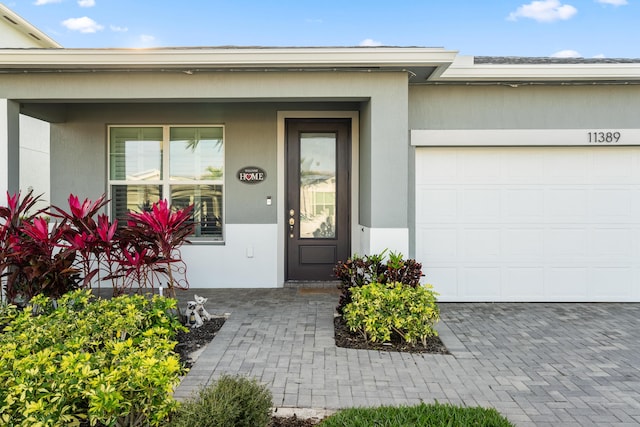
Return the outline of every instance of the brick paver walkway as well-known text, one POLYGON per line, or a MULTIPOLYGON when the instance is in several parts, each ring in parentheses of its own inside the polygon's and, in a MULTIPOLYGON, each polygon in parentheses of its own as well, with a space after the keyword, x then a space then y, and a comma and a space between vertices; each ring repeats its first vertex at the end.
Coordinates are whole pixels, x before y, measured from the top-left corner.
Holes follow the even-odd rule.
MULTIPOLYGON (((333 315, 338 295, 290 289, 190 290, 209 297, 209 312, 232 313, 216 338, 203 352, 176 392, 176 398, 182 399, 222 374, 242 374, 257 378, 272 390, 275 406, 334 409, 355 406, 394 405, 436 401, 475 406, 494 407, 518 426, 577 426, 640 425, 640 304, 489 304, 483 303, 441 304, 440 336, 452 355, 409 354, 336 348, 333 338, 333 315)), ((180 297, 186 301, 190 293, 180 297)))

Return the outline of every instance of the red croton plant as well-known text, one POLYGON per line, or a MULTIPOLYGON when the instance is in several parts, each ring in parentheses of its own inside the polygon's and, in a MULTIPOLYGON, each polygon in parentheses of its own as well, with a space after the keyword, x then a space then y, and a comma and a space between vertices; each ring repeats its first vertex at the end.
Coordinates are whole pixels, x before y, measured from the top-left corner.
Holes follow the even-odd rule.
POLYGON ((165 200, 155 203, 149 211, 128 214, 127 225, 119 227, 116 219, 111 223, 107 215, 99 213, 109 202, 104 195, 94 201, 87 199, 81 202, 76 196, 70 194, 68 211, 57 206, 33 211, 40 198, 30 192, 21 199, 20 194, 7 195, 7 207, 0 206, 0 272, 4 280, 5 297, 9 302, 21 304, 26 302, 38 293, 56 298, 73 289, 100 286, 101 281, 110 281, 115 295, 130 292, 150 290, 159 285, 166 284, 170 295, 175 297, 175 288, 185 289, 189 286, 186 277, 186 266, 181 257, 180 248, 194 231, 191 216, 193 206, 174 211, 165 200), (54 220, 50 227, 47 216, 54 220))

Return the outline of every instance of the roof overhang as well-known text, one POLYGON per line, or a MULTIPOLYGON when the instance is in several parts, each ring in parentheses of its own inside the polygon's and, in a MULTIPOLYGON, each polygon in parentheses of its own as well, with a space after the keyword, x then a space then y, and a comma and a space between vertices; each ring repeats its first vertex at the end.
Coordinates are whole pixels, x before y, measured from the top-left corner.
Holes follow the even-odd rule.
POLYGON ((206 71, 248 71, 255 70, 294 71, 336 71, 345 70, 368 71, 407 71, 418 80, 425 81, 436 69, 449 67, 458 52, 440 48, 398 47, 325 47, 257 48, 224 47, 220 48, 165 48, 143 49, 0 49, 0 72, 94 71, 178 70, 187 72, 206 71))
POLYGON ((449 67, 431 75, 428 81, 436 83, 457 83, 508 82, 539 82, 543 83, 562 82, 615 82, 640 81, 640 62, 589 62, 555 63, 551 62, 541 63, 524 63, 512 64, 508 63, 486 64, 475 63, 473 56, 458 56, 449 67))
POLYGON ((0 2, 0 18, 12 27, 19 32, 24 34, 27 38, 33 42, 35 46, 42 48, 61 48, 62 46, 31 24, 11 10, 2 4, 0 2))

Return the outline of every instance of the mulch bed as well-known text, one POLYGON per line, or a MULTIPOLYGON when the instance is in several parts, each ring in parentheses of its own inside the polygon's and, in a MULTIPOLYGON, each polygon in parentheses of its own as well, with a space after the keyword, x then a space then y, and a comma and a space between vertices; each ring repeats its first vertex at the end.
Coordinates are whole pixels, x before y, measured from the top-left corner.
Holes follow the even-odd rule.
POLYGON ((215 336, 224 324, 226 319, 225 317, 215 317, 210 320, 204 322, 202 326, 198 328, 189 328, 188 332, 180 331, 178 332, 175 339, 179 342, 175 347, 175 351, 180 356, 180 360, 183 366, 190 368, 193 366, 193 361, 189 358, 190 354, 200 349, 208 344, 215 336))
POLYGON ((429 337, 426 342, 426 346, 423 346, 421 342, 412 346, 402 341, 398 334, 392 334, 390 343, 373 343, 365 340, 362 334, 351 331, 342 317, 340 316, 334 318, 334 330, 336 346, 346 348, 367 350, 390 351, 416 353, 445 354, 450 354, 438 336, 429 337))

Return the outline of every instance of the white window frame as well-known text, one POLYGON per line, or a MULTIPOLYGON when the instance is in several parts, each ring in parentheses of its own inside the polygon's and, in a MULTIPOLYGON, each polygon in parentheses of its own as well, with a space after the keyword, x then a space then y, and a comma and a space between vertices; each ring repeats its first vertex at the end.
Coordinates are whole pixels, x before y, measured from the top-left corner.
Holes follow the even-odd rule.
MULTIPOLYGON (((224 244, 226 236, 226 194, 225 187, 226 165, 226 130, 224 124, 112 124, 107 126, 107 192, 109 199, 112 199, 112 187, 118 185, 156 185, 161 187, 163 199, 167 199, 171 205, 170 197, 171 193, 170 189, 172 185, 220 185, 222 189, 222 207, 221 212, 222 216, 221 227, 221 238, 213 238, 210 236, 190 236, 189 239, 194 243, 201 243, 224 244), (222 177, 216 180, 170 181, 170 130, 173 128, 182 128, 197 128, 195 127, 222 128, 222 150, 223 170, 222 177), (161 173, 162 179, 157 180, 141 181, 115 180, 111 179, 111 132, 113 128, 162 128, 162 144, 161 148, 162 156, 161 173)), ((111 209, 110 208, 109 215, 113 221, 111 209)))

